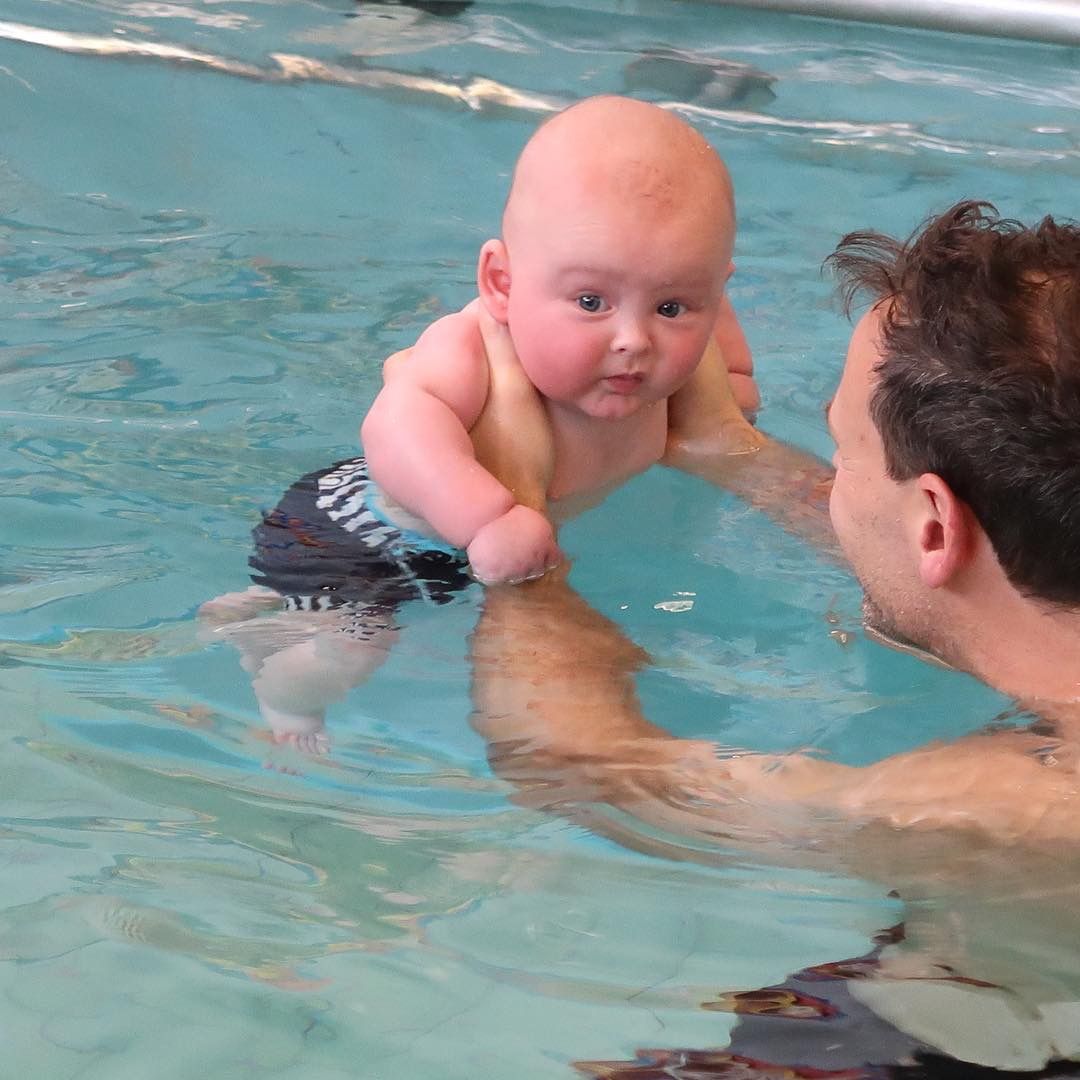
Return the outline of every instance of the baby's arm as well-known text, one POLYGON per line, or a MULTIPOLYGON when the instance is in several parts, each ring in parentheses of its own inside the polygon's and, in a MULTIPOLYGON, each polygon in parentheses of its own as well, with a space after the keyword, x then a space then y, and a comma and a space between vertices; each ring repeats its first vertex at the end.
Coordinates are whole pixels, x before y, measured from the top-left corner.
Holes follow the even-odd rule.
POLYGON ((480 414, 487 394, 488 373, 475 323, 464 311, 437 321, 423 334, 409 356, 393 369, 363 422, 360 434, 372 477, 393 499, 428 522, 439 535, 453 545, 466 548, 479 528, 509 510, 513 503, 512 494, 476 461, 468 431, 480 414))
POLYGON ((483 412, 489 389, 489 371, 475 312, 471 307, 434 323, 407 354, 398 354, 387 363, 385 383, 363 423, 361 435, 372 477, 394 500, 429 523, 438 534, 452 544, 467 549, 476 577, 485 582, 516 580, 537 576, 559 561, 551 523, 538 511, 519 505, 513 492, 479 463, 469 431, 483 412))
POLYGON ((473 575, 484 584, 517 583, 538 578, 559 564, 562 557, 550 522, 544 514, 529 506, 517 502, 505 513, 479 529, 467 549, 473 575))

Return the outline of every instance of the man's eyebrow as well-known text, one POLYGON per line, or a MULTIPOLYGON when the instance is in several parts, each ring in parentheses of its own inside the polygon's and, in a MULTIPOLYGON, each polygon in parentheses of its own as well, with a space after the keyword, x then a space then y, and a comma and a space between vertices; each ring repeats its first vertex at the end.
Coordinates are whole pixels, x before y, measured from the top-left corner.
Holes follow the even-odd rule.
POLYGON ((833 435, 834 433, 830 415, 833 404, 835 400, 835 396, 827 400, 823 406, 823 414, 826 426, 830 434, 833 435))

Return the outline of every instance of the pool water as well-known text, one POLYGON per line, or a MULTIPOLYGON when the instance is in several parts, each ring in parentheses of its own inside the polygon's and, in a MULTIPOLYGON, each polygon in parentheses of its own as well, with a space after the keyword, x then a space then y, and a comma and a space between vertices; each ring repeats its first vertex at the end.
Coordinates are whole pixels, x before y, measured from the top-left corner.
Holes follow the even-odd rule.
MULTIPOLYGON (((106 1080, 128 1077, 569 1077, 578 1061, 634 1062, 638 1048, 723 1048, 739 1018, 731 1009, 703 1006, 810 966, 869 953, 875 933, 915 914, 891 889, 887 860, 873 873, 790 866, 767 850, 733 857, 650 857, 515 802, 471 727, 467 641, 481 601, 478 587, 447 608, 405 610, 403 636, 384 667, 330 710, 331 753, 315 758, 269 741, 236 650, 200 632, 194 613, 205 599, 246 586, 249 528, 294 477, 356 452, 358 423, 379 385, 380 361, 471 295, 475 251, 495 229, 514 156, 545 111, 590 93, 619 90, 671 101, 721 149, 735 177, 741 226, 732 296, 755 351, 767 430, 828 457, 821 410, 837 379, 848 332, 818 268, 842 231, 868 225, 902 233, 960 197, 985 197, 1022 220, 1073 209, 1080 79, 1074 50, 646 0, 471 4, 451 16, 380 4, 8 0, 0 30, 0 620, 0 866, 0 1015, 5 1076, 106 1080)), ((639 685, 648 716, 677 734, 766 751, 811 747, 852 764, 983 727, 1010 704, 970 679, 883 649, 860 635, 858 591, 847 574, 722 492, 656 469, 565 530, 576 588, 655 658, 639 685)), ((1003 885, 965 926, 971 970, 993 953, 995 979, 1059 1004, 1080 998, 1080 963, 1060 881, 1028 908, 1003 885)), ((963 891, 926 865, 923 907, 956 917, 963 891)))

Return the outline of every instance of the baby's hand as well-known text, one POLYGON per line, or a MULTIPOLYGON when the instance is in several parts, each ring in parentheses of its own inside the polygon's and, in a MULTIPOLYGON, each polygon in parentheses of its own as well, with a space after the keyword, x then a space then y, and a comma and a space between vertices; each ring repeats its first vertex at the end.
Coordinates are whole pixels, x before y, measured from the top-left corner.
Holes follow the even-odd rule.
POLYGON ((467 548, 472 574, 482 584, 515 583, 540 577, 561 562, 562 554, 557 544, 551 524, 542 513, 520 504, 515 504, 509 511, 480 528, 467 548))

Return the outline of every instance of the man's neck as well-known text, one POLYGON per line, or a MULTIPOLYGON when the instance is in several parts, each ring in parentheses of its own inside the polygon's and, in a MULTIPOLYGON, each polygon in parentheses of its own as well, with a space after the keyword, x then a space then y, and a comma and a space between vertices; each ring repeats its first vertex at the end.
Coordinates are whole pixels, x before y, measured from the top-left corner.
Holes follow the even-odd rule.
POLYGON ((981 626, 972 636, 966 666, 990 685, 1030 706, 1033 711, 1053 719, 1055 714, 1077 714, 1080 710, 1080 612, 1055 607, 1014 594, 1010 603, 999 606, 991 617, 989 606, 984 610, 981 626))

